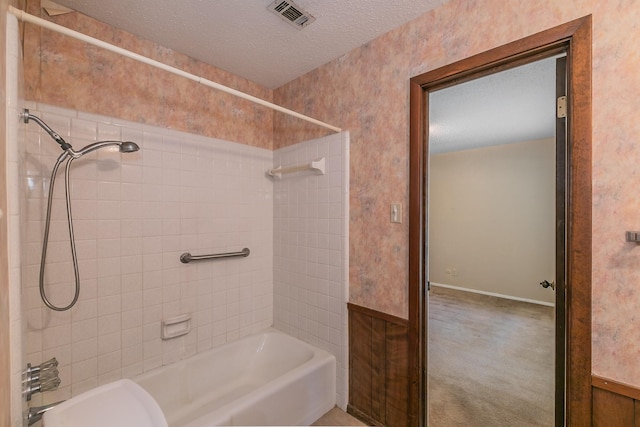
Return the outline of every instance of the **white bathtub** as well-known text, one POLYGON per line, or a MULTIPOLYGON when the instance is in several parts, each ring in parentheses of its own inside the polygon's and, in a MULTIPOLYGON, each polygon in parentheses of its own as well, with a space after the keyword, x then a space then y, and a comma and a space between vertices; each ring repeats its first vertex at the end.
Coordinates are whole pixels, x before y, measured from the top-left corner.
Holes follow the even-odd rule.
POLYGON ((333 407, 336 400, 336 361, 333 355, 274 329, 269 329, 261 333, 243 338, 171 365, 165 366, 141 375, 133 379, 153 396, 163 411, 170 427, 200 427, 226 425, 309 425, 333 407))

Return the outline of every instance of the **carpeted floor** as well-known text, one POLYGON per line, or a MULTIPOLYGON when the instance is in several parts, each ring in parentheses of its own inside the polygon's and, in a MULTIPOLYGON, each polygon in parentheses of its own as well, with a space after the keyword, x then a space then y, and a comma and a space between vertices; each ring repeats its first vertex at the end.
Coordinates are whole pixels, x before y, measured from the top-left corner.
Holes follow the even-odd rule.
POLYGON ((430 294, 429 315, 429 425, 433 427, 465 426, 470 427, 501 427, 554 426, 554 308, 441 288, 433 287, 430 294))

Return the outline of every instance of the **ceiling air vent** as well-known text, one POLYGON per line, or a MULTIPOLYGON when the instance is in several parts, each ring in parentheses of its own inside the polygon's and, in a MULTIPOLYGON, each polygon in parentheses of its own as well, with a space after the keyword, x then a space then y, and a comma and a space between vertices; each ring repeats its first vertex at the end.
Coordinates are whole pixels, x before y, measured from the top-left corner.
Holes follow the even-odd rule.
POLYGON ((285 21, 297 28, 301 30, 316 20, 310 13, 303 10, 292 1, 288 0, 277 0, 268 5, 268 10, 269 10, 279 16, 285 21))

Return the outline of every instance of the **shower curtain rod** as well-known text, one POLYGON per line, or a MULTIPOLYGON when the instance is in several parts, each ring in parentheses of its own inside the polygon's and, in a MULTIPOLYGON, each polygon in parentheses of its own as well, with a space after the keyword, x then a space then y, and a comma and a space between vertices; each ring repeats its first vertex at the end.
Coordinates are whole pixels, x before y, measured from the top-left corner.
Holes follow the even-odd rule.
POLYGON ((234 89, 228 87, 196 75, 187 72, 141 55, 67 28, 27 13, 10 5, 8 10, 20 20, 26 22, 31 23, 105 49, 118 54, 169 72, 207 86, 241 98, 280 112, 332 130, 336 132, 341 132, 341 128, 328 124, 313 118, 234 89))

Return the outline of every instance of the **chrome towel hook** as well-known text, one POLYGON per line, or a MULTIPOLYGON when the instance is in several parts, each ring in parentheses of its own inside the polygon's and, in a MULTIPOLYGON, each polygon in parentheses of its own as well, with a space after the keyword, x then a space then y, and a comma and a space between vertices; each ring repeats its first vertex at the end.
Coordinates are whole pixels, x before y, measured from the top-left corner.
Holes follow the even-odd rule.
POLYGON ((626 234, 626 241, 638 244, 640 244, 640 231, 627 231, 626 234))

